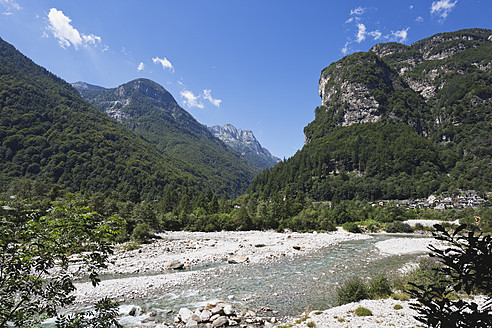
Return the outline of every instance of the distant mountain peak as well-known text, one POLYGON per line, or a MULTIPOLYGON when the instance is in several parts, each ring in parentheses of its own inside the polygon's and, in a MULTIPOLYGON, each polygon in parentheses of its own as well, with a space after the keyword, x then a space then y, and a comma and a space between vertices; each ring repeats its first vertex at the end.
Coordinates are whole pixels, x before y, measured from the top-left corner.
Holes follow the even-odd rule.
POLYGON ((239 129, 230 124, 226 124, 222 126, 217 125, 209 128, 210 131, 227 145, 237 151, 243 156, 254 163, 259 167, 266 168, 270 167, 278 163, 280 159, 274 156, 266 149, 261 146, 251 130, 245 130, 239 129))
POLYGON ((85 82, 79 81, 71 84, 74 88, 75 88, 79 90, 81 89, 88 90, 104 90, 105 88, 100 86, 92 85, 85 82))

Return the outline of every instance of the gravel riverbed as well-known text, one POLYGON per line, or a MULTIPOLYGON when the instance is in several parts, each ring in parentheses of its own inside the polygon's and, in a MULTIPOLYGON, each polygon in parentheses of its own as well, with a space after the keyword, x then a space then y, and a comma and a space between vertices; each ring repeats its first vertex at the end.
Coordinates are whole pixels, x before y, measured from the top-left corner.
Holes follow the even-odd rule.
MULTIPOLYGON (((219 275, 226 270, 234 270, 238 272, 250 265, 273 264, 284 259, 293 258, 315 252, 323 248, 337 245, 341 242, 374 238, 364 234, 353 234, 340 229, 334 232, 324 233, 279 233, 271 231, 225 232, 202 233, 198 232, 167 232, 159 234, 160 239, 151 244, 143 245, 137 250, 127 250, 122 246, 118 246, 110 264, 102 274, 102 282, 95 288, 88 282, 80 282, 76 284, 76 305, 83 306, 91 304, 103 297, 109 297, 126 304, 171 292, 177 297, 181 297, 180 291, 196 286, 197 290, 211 279, 219 275), (187 270, 169 270, 171 262, 187 270)), ((375 319, 379 325, 359 324, 360 319, 350 319, 351 308, 346 306, 333 308, 317 315, 315 323, 320 327, 339 327, 330 323, 337 312, 346 317, 344 327, 387 327, 382 324, 387 316, 389 323, 395 314, 401 321, 403 317, 409 317, 407 325, 414 327, 413 314, 407 305, 402 304, 403 310, 396 312, 393 308, 393 300, 370 301, 374 314, 387 308, 391 315, 384 313, 365 320, 375 319)), ((425 252, 429 244, 437 244, 433 238, 402 238, 396 237, 378 242, 374 246, 386 256, 425 252)))

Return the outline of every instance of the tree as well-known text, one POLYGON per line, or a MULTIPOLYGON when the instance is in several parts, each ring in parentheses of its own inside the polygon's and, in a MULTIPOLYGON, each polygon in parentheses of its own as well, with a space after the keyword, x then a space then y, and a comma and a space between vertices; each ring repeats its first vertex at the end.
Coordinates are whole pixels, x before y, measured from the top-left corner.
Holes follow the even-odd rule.
MULTIPOLYGON (((104 268, 106 260, 112 253, 112 242, 118 232, 113 228, 119 223, 104 221, 99 216, 71 198, 67 201, 55 204, 46 212, 30 208, 28 203, 20 202, 0 202, 0 327, 14 326, 19 327, 31 326, 39 321, 43 315, 56 316, 58 308, 71 304, 75 298, 70 294, 75 288, 73 282, 74 278, 87 275, 95 287, 99 281, 97 273, 99 269, 104 268), (75 272, 69 264, 74 261, 78 261, 75 272), (80 254, 72 258, 71 254, 80 254)), ((110 323, 107 327, 114 327, 110 323)))
POLYGON ((441 225, 435 225, 434 237, 445 242, 452 247, 442 250, 430 245, 431 256, 436 258, 441 262, 442 266, 435 269, 437 274, 445 277, 443 281, 426 286, 409 283, 414 287, 408 292, 419 301, 411 305, 419 314, 416 319, 431 327, 463 327, 476 328, 492 326, 492 265, 492 239, 490 235, 484 236, 475 226, 464 234, 460 235, 467 227, 467 225, 461 225, 450 235, 441 225), (467 302, 462 299, 454 300, 449 296, 453 292, 470 294, 474 292, 482 293, 489 297, 486 303, 481 309, 474 301, 467 302))

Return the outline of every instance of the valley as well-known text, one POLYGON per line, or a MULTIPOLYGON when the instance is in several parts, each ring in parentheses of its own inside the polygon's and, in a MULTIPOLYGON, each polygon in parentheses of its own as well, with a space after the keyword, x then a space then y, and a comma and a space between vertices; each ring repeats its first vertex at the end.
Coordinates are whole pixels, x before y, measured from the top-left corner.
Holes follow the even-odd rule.
MULTIPOLYGON (((369 51, 350 54, 322 69, 319 84, 321 103, 315 110, 315 119, 304 128, 305 144, 291 158, 280 160, 260 145, 252 131, 239 129, 230 124, 207 127, 182 108, 168 90, 148 78, 138 78, 109 89, 84 82, 68 83, 41 67, 0 38, 0 252, 0 298, 8 300, 0 305, 0 327, 33 325, 50 317, 44 325, 57 326, 54 315, 64 313, 68 328, 72 321, 108 320, 108 326, 118 327, 118 319, 126 327, 199 327, 188 310, 226 302, 237 310, 238 317, 223 318, 215 325, 325 327, 335 319, 341 324, 390 326, 380 314, 371 319, 355 318, 354 304, 370 307, 393 321, 398 317, 400 327, 415 325, 417 309, 408 303, 417 300, 432 309, 432 303, 414 289, 436 288, 448 302, 466 299, 476 292, 480 308, 469 307, 490 322, 490 307, 482 306, 490 292, 490 258, 492 166, 491 118, 492 100, 492 30, 476 28, 434 35, 409 45, 392 42, 374 45, 369 51), (466 248, 464 261, 447 261, 454 253, 442 249, 442 245, 466 248), (301 313, 321 318, 317 322, 299 318, 301 313), (354 282, 358 287, 342 294, 354 282), (429 251, 442 262, 429 259, 429 251), (106 303, 93 307, 100 298, 106 303), (474 277, 485 266, 483 276, 474 277), (469 271, 472 264, 481 268, 469 271)), ((209 90, 204 90, 204 99, 213 100, 209 90)), ((446 316, 445 308, 434 312, 446 316)))

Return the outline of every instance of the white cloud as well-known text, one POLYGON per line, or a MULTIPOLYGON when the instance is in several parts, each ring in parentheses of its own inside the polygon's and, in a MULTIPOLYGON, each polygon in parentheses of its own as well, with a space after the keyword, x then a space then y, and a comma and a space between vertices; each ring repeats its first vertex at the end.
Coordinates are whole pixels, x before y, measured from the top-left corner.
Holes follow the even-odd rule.
POLYGON ((350 11, 350 15, 361 15, 365 13, 366 8, 363 8, 360 6, 350 11))
POLYGON ((11 11, 14 10, 18 10, 22 9, 20 5, 14 0, 0 0, 0 5, 2 5, 6 8, 6 12, 2 13, 7 16, 15 14, 11 11))
POLYGON ((424 20, 422 16, 418 16, 415 20, 415 21, 420 23, 424 21, 424 20))
POLYGON ((101 38, 100 37, 93 34, 87 35, 82 34, 82 38, 84 42, 95 45, 96 44, 101 42, 101 38))
POLYGON ((394 40, 401 43, 405 42, 407 39, 408 32, 409 28, 408 28, 397 31, 393 31, 391 32, 392 38, 390 38, 394 40))
POLYGON ((382 37, 382 33, 378 30, 374 31, 371 31, 366 34, 368 34, 374 38, 374 40, 377 40, 381 38, 382 37))
POLYGON ((64 15, 62 11, 58 11, 56 8, 51 8, 48 16, 50 25, 49 27, 54 35, 58 40, 60 44, 63 48, 68 47, 72 44, 76 48, 82 44, 82 39, 79 33, 70 23, 71 19, 64 15))
POLYGON ((164 70, 165 69, 169 69, 170 71, 174 72, 174 70, 173 66, 170 61, 165 58, 165 57, 162 59, 158 57, 154 57, 156 58, 152 58, 153 62, 157 64, 161 64, 164 70))
POLYGON ((139 64, 137 70, 140 71, 144 70, 145 66, 143 62, 139 62, 141 63, 139 64))
POLYGON ((347 42, 343 48, 341 50, 342 54, 346 55, 348 52, 348 45, 351 43, 347 42))
POLYGON ((409 9, 413 9, 414 7, 415 6, 411 5, 410 4, 409 9))
POLYGON ((357 35, 356 42, 359 43, 365 40, 366 36, 366 28, 364 24, 360 23, 358 25, 358 31, 357 35))
POLYGON ((188 90, 185 90, 180 92, 181 96, 185 98, 184 104, 191 108, 194 107, 200 108, 204 108, 204 107, 203 103, 200 102, 197 96, 195 96, 192 92, 188 90))
POLYGON ((58 42, 63 49, 72 45, 77 49, 80 45, 84 44, 95 45, 101 42, 101 38, 93 34, 86 35, 81 33, 71 25, 71 19, 55 8, 51 8, 48 15, 49 23, 48 29, 52 32, 53 36, 58 39, 58 42))
POLYGON ((218 99, 214 99, 211 95, 211 90, 209 89, 205 90, 203 90, 203 98, 210 101, 214 106, 219 107, 222 101, 223 100, 218 99))
POLYGON ((443 20, 445 20, 453 8, 454 8, 458 1, 457 0, 454 2, 450 2, 450 0, 440 0, 432 3, 431 8, 431 14, 435 14, 439 16, 443 20))

